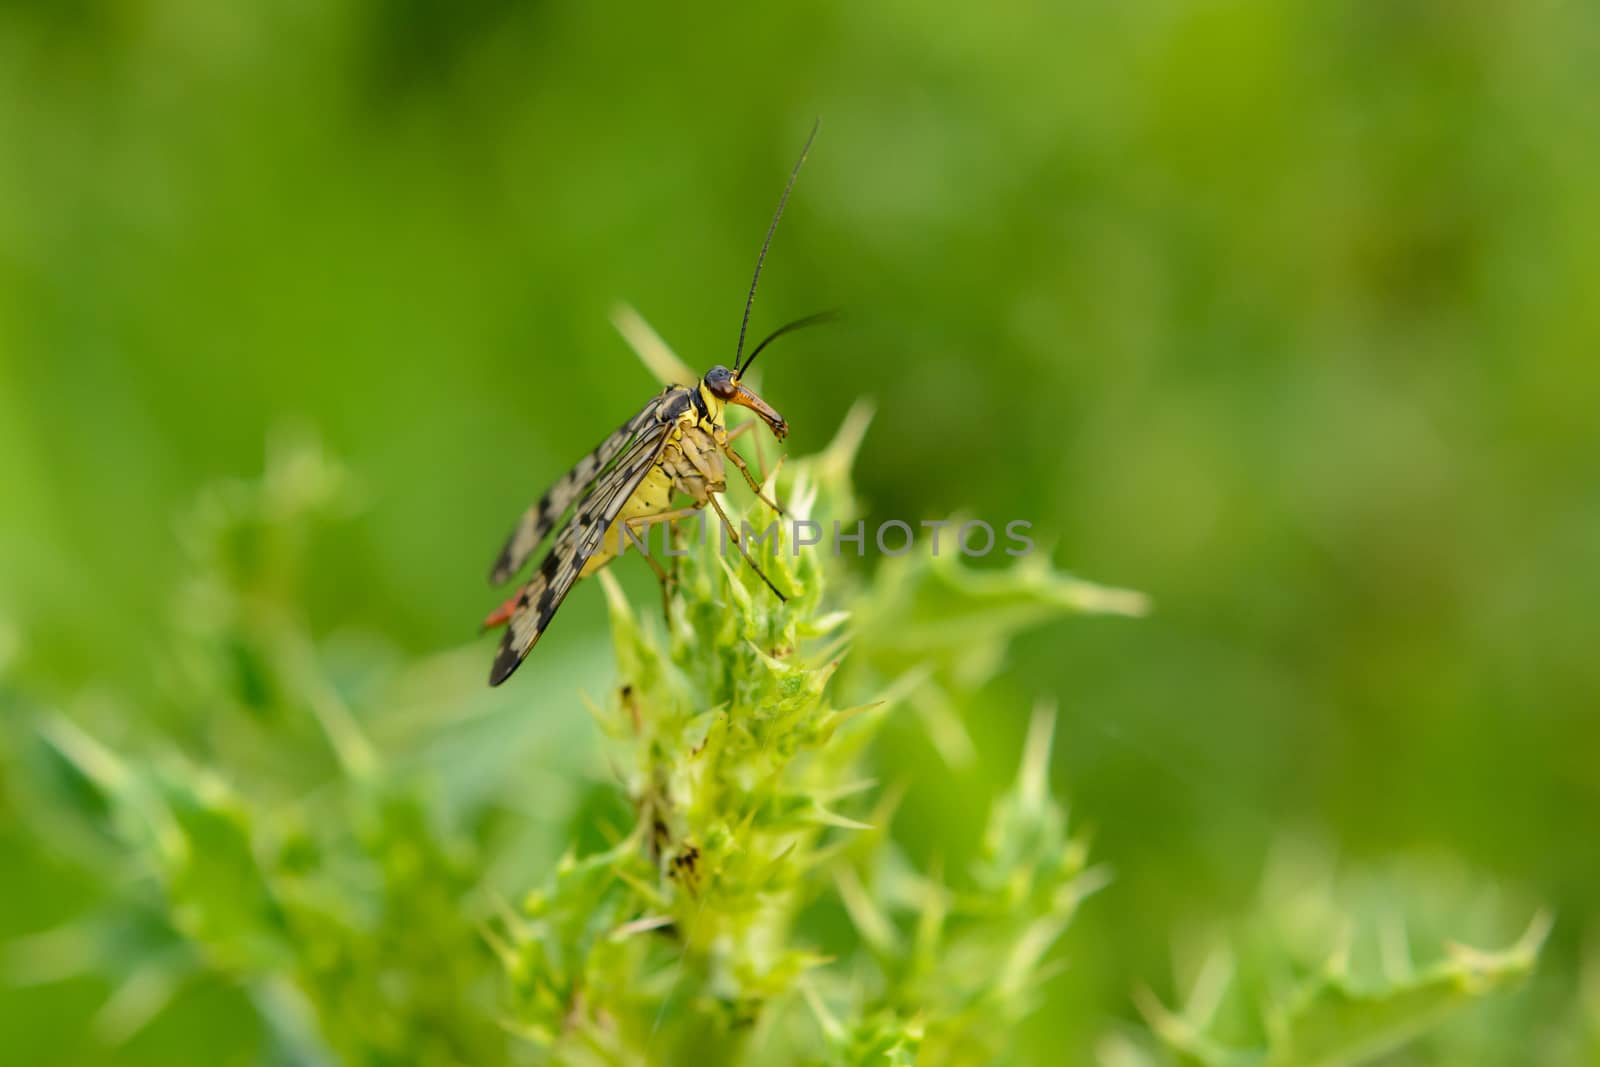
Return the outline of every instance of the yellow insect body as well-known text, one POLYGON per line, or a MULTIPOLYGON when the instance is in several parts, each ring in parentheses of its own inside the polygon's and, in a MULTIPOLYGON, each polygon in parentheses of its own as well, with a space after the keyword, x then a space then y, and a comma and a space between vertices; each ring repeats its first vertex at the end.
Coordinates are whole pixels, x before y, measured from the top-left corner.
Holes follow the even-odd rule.
POLYGON ((649 527, 669 516, 678 517, 691 510, 702 508, 709 502, 710 494, 726 490, 725 467, 722 450, 727 440, 724 403, 702 385, 698 387, 707 412, 703 416, 692 407, 682 413, 669 432, 658 460, 623 506, 580 572, 580 578, 594 573, 624 552, 630 541, 636 548, 647 540, 649 527), (687 508, 672 507, 674 493, 687 494, 694 502, 687 508))

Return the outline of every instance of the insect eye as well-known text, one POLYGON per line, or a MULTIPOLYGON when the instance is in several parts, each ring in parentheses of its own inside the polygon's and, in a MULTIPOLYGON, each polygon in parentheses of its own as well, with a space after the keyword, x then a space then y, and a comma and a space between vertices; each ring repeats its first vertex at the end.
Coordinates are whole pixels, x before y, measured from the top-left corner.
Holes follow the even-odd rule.
POLYGON ((719 365, 707 372, 705 379, 707 385, 715 395, 725 399, 732 396, 734 392, 734 386, 732 374, 726 367, 719 365))

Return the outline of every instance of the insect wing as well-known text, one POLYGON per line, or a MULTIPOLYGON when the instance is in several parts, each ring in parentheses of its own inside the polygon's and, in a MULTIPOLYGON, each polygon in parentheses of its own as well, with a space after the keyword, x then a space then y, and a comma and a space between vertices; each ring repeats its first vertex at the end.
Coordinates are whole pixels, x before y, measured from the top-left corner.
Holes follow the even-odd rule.
POLYGON ((507 539, 490 574, 491 585, 500 585, 520 569, 569 508, 579 501, 606 469, 640 432, 655 424, 662 397, 658 397, 606 438, 547 490, 542 497, 527 509, 507 539))
POLYGON ((490 685, 498 685, 514 672, 542 635, 590 558, 604 538, 604 534, 661 455, 671 426, 658 423, 653 431, 640 435, 619 462, 601 477, 593 491, 579 503, 571 520, 557 535, 555 542, 519 595, 491 671, 490 685))

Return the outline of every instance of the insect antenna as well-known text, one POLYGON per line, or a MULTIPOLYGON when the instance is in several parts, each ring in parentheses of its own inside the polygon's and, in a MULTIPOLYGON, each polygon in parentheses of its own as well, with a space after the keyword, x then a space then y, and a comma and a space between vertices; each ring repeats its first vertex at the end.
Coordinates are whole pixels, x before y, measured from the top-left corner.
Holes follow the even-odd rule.
POLYGON ((785 334, 809 327, 838 321, 841 317, 841 313, 835 310, 829 310, 808 315, 788 323, 776 329, 754 347, 739 373, 743 374, 767 345, 785 334))
POLYGON ((801 167, 806 159, 821 121, 816 119, 788 180, 760 251, 746 302, 733 364, 736 373, 743 373, 740 360, 762 266, 773 236, 801 167))

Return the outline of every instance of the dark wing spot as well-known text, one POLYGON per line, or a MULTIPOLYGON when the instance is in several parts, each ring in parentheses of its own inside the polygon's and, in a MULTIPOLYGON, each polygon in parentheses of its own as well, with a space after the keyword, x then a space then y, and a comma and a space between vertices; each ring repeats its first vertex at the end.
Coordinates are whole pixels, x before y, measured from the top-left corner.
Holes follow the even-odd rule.
POLYGON ((504 635, 490 673, 489 685, 498 686, 513 674, 524 658, 515 646, 515 638, 509 629, 504 635))

